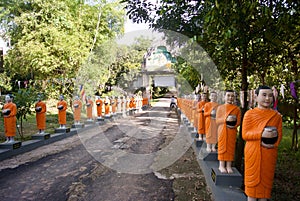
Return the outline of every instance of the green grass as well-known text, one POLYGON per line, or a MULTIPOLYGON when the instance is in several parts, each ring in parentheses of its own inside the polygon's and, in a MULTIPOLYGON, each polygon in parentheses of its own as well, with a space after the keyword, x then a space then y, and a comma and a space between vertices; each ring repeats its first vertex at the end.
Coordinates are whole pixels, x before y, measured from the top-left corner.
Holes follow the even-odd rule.
MULTIPOLYGON (((292 139, 292 135, 293 129, 283 128, 283 137, 279 147, 278 157, 274 181, 272 193, 272 201, 277 201, 300 200, 300 151, 295 151, 291 150, 292 139)), ((299 135, 299 129, 298 132, 299 135)))

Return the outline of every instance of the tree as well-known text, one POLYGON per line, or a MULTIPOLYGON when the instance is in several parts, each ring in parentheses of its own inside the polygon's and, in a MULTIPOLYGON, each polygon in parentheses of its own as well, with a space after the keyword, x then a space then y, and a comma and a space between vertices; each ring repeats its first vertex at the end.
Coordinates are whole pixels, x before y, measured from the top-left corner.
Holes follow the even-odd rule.
MULTIPOLYGON (((116 6, 117 2, 106 3, 106 1, 93 2, 88 4, 81 0, 58 0, 50 1, 40 0, 24 1, 6 0, 0 4, 1 10, 1 27, 3 27, 5 35, 11 39, 12 43, 12 48, 9 52, 5 60, 5 69, 11 78, 42 80, 46 82, 51 79, 54 80, 62 80, 66 83, 77 75, 78 71, 81 66, 87 59, 94 46, 98 46, 105 41, 121 33, 124 21, 124 13, 121 6, 116 6)), ((61 84, 57 89, 61 93, 65 92, 61 84)))

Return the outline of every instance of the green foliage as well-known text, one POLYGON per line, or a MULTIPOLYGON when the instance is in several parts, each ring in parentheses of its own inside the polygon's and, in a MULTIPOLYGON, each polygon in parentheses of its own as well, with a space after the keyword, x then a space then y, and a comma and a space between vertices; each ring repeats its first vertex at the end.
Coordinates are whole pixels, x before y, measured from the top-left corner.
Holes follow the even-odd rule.
POLYGON ((21 89, 16 93, 14 93, 14 97, 13 102, 16 104, 17 108, 17 120, 19 121, 20 125, 20 134, 23 139, 23 120, 27 120, 27 116, 32 114, 32 110, 31 108, 34 104, 37 99, 37 94, 35 90, 30 88, 26 88, 28 89, 21 89))

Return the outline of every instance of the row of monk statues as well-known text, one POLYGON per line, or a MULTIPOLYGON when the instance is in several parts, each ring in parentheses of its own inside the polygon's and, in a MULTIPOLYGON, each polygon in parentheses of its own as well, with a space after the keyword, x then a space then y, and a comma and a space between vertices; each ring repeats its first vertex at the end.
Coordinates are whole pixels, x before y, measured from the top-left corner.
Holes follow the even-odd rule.
MULTIPOLYGON (((88 95, 85 101, 87 121, 94 121, 94 102, 96 107, 97 119, 105 117, 110 117, 118 112, 122 113, 130 110, 134 110, 141 107, 149 105, 149 101, 147 97, 133 96, 129 97, 109 97, 102 98, 96 95, 95 102, 88 95)), ((15 103, 13 103, 13 97, 9 95, 5 95, 5 103, 2 110, 2 114, 4 119, 4 132, 6 139, 5 143, 14 143, 16 134, 17 126, 17 117, 16 119, 17 111, 17 107, 15 103)), ((36 119, 36 123, 38 131, 38 134, 45 134, 46 124, 46 118, 47 106, 46 104, 39 95, 35 104, 36 119)), ((64 129, 66 128, 67 120, 67 114, 68 104, 65 99, 63 95, 60 95, 56 106, 57 108, 59 128, 64 129)), ((82 111, 83 107, 83 103, 77 94, 72 102, 72 108, 74 119, 74 124, 76 125, 80 124, 82 111)))
POLYGON ((242 121, 240 108, 235 103, 235 92, 232 90, 226 90, 224 94, 224 103, 220 105, 217 101, 217 92, 211 91, 209 97, 210 101, 207 101, 207 94, 203 92, 197 100, 193 100, 185 98, 177 98, 178 106, 190 122, 196 129, 199 136, 199 140, 205 140, 207 145, 206 152, 217 152, 220 172, 227 174, 233 173, 232 164, 234 160, 235 149, 238 127, 242 125, 242 137, 245 142, 244 154, 245 172, 244 176, 245 192, 248 197, 248 201, 261 200, 266 200, 271 198, 271 192, 274 176, 278 150, 278 146, 282 137, 282 118, 279 112, 272 108, 273 100, 273 92, 271 88, 267 86, 260 86, 255 90, 255 95, 257 106, 251 109, 246 112, 242 121))

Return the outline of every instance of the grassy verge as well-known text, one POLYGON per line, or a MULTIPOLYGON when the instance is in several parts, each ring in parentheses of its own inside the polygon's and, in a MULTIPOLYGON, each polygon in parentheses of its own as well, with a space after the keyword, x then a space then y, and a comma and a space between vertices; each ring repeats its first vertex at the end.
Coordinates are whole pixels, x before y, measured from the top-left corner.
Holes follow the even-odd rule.
MULTIPOLYGON (((292 129, 283 128, 283 138, 279 147, 278 157, 276 170, 272 193, 273 200, 278 201, 296 200, 300 200, 300 151, 293 151, 290 149, 292 142, 292 129)), ((298 132, 299 134, 299 129, 298 132)))

